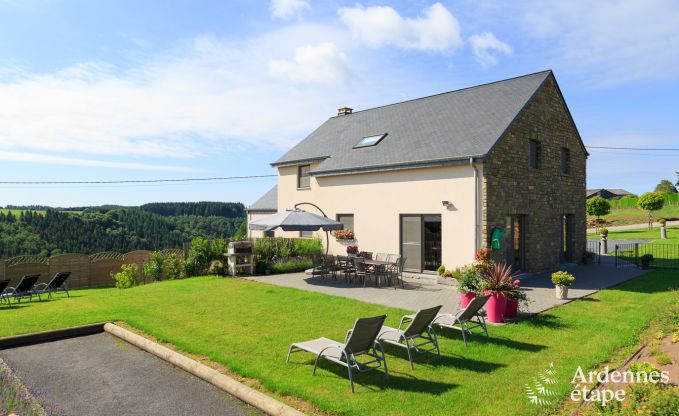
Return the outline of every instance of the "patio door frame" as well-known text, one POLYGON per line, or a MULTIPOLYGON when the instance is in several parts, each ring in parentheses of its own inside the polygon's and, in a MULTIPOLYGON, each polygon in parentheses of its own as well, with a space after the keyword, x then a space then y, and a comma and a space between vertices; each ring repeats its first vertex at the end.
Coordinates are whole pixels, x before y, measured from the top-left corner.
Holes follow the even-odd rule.
MULTIPOLYGON (((399 252, 402 257, 403 255, 403 217, 418 217, 420 220, 420 262, 419 269, 407 268, 403 268, 406 271, 421 273, 435 273, 435 270, 424 270, 425 258, 425 233, 424 218, 430 216, 439 217, 442 226, 442 215, 438 213, 428 214, 413 214, 407 213, 405 214, 399 214, 399 252)), ((443 237, 441 229, 440 245, 442 245, 443 237)), ((442 256, 442 249, 441 254, 442 256)))

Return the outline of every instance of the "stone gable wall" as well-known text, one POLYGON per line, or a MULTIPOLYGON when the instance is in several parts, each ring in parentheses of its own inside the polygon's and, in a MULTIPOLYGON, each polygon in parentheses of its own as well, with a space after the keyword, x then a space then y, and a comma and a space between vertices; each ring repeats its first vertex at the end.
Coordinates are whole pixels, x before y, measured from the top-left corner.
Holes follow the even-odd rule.
MULTIPOLYGON (((501 139, 484 162, 482 231, 484 244, 490 246, 490 232, 495 227, 504 228, 506 215, 517 214, 527 215, 525 240, 526 260, 526 270, 532 272, 556 270, 560 263, 562 223, 564 213, 573 215, 573 230, 572 261, 579 262, 586 248, 585 192, 586 188, 586 154, 580 143, 575 129, 560 96, 554 78, 550 76, 533 100, 501 139), (537 170, 529 168, 529 142, 532 138, 541 142, 541 167, 537 170), (570 149, 570 175, 560 174, 561 147, 570 149)), ((506 252, 504 248, 493 253, 493 259, 504 260, 506 252)))

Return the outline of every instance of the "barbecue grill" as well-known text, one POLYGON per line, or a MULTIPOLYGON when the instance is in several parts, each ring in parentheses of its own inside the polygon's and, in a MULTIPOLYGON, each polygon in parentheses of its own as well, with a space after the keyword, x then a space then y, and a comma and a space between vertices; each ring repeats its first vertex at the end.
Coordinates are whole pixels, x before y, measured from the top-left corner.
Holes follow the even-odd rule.
POLYGON ((224 254, 227 260, 227 273, 232 276, 234 276, 240 273, 246 273, 252 275, 254 271, 254 254, 252 250, 252 241, 239 241, 237 242, 230 242, 227 247, 227 253, 224 254))

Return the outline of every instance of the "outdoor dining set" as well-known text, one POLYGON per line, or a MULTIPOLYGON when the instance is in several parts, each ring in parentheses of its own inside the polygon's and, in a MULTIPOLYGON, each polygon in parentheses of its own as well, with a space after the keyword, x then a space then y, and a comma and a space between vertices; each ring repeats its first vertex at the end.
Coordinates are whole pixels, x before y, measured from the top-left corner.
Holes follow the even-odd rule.
POLYGON ((406 259, 400 255, 380 253, 375 254, 364 252, 362 256, 322 255, 317 255, 312 258, 313 264, 311 271, 312 278, 317 278, 322 279, 328 276, 334 280, 343 278, 348 285, 357 282, 365 287, 371 278, 377 288, 383 285, 390 286, 400 284, 403 288, 403 270, 406 259))

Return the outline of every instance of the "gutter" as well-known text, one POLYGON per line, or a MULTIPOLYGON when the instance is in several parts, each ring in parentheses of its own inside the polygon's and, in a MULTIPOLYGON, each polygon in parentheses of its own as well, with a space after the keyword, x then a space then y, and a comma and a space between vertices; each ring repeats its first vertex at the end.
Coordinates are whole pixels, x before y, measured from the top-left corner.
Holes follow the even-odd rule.
POLYGON ((478 196, 478 178, 479 180, 478 170, 474 160, 474 157, 470 157, 469 160, 470 165, 473 169, 474 187, 474 220, 473 224, 474 232, 474 256, 479 247, 478 228, 478 209, 479 205, 478 196))

